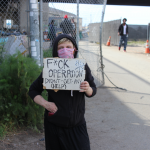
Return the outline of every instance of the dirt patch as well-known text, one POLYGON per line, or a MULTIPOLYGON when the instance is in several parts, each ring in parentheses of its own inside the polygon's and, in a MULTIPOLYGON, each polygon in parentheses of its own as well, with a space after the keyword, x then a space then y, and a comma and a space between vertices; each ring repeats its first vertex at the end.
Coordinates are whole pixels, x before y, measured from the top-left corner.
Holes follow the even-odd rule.
POLYGON ((34 131, 33 131, 30 129, 23 129, 25 130, 16 131, 18 132, 11 133, 8 135, 2 140, 0 140, 0 150, 45 150, 45 141, 43 140, 44 136, 43 130, 42 133, 38 133, 34 131))

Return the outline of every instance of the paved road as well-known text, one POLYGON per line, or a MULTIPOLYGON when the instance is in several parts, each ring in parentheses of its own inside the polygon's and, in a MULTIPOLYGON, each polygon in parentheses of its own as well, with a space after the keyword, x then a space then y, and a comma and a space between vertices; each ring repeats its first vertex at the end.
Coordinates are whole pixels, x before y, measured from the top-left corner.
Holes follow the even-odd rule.
MULTIPOLYGON (((127 54, 122 51, 118 51, 118 47, 109 47, 103 46, 103 52, 105 68, 105 72, 112 82, 118 86, 126 89, 130 91, 123 91, 118 89, 108 88, 102 88, 98 89, 97 95, 91 99, 86 98, 86 115, 87 125, 91 143, 91 150, 150 150, 150 56, 145 56, 147 55, 142 52, 146 49, 143 47, 127 47, 127 54)), ((106 82, 105 86, 113 86, 106 78, 106 82)))

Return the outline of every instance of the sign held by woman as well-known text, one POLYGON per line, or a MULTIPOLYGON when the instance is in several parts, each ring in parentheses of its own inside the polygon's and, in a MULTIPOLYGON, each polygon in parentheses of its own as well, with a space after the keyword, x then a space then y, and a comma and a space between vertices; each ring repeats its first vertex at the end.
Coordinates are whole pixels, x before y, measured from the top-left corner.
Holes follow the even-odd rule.
POLYGON ((80 90, 80 84, 84 81, 85 77, 85 63, 86 63, 84 59, 76 59, 58 58, 45 58, 44 60, 43 77, 43 89, 52 89, 69 90, 80 90))

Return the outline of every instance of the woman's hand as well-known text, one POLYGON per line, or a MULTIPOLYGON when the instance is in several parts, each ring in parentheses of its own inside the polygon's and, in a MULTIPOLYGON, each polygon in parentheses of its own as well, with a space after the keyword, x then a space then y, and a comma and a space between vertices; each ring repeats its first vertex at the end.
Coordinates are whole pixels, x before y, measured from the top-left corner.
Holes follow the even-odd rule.
POLYGON ((80 88, 81 89, 80 92, 85 92, 87 96, 92 96, 93 92, 93 89, 92 89, 87 81, 85 81, 81 83, 80 88))
POLYGON ((46 109, 52 113, 55 113, 58 109, 56 105, 54 104, 56 103, 46 101, 41 95, 37 95, 34 99, 34 103, 35 102, 40 105, 44 107, 46 109))
POLYGON ((56 103, 50 102, 47 101, 45 104, 45 108, 52 113, 56 113, 56 112, 58 109, 56 105, 54 104, 56 103))
POLYGON ((86 81, 85 81, 81 83, 80 88, 81 89, 80 92, 84 92, 88 91, 88 90, 90 87, 89 83, 86 81))

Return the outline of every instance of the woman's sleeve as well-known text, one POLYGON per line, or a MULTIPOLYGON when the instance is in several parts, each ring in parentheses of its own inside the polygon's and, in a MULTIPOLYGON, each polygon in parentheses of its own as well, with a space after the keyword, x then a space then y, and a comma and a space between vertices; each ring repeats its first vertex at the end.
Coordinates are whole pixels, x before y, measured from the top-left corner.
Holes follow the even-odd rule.
POLYGON ((43 91, 43 87, 42 82, 43 84, 42 72, 37 79, 32 83, 29 89, 29 93, 28 93, 31 98, 34 99, 35 96, 40 95, 41 95, 42 91, 43 91))
POLYGON ((86 72, 86 76, 85 81, 87 81, 92 89, 93 89, 93 92, 91 96, 86 95, 86 93, 84 94, 88 97, 92 97, 96 94, 97 90, 96 86, 94 82, 94 79, 91 73, 91 71, 88 65, 86 63, 85 68, 86 72))

